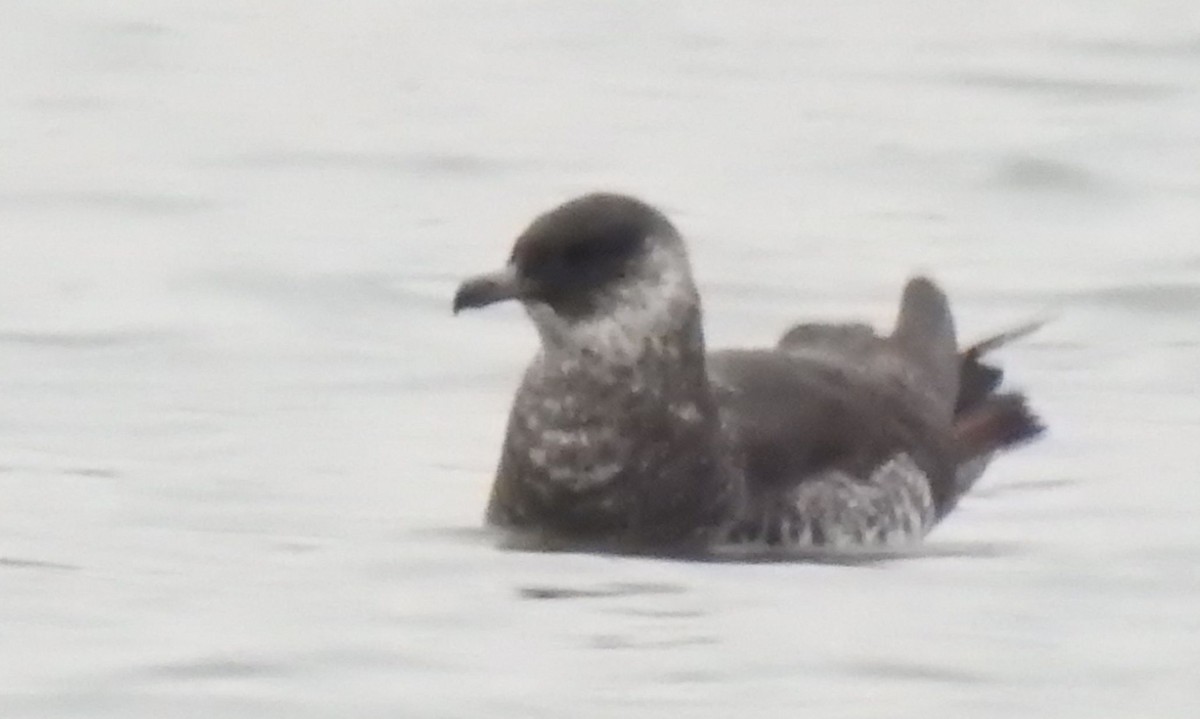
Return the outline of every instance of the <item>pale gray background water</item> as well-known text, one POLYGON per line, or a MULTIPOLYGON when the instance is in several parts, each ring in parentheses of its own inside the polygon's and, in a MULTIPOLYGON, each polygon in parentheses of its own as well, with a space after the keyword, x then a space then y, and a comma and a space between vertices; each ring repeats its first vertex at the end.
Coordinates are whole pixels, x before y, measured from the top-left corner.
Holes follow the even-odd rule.
POLYGON ((4 3, 0 47, 0 710, 1 717, 1002 717, 1194 717, 1200 705, 1200 399, 1200 4, 1177 2, 505 2, 29 1, 4 3), (448 302, 458 278, 501 263, 511 238, 536 211, 593 187, 633 191, 667 208, 690 237, 713 344, 768 343, 800 316, 833 315, 887 322, 906 272, 925 268, 948 286, 966 339, 1051 311, 1058 322, 1002 358, 1054 428, 1044 443, 999 463, 918 556, 874 566, 714 565, 498 552, 477 529, 512 390, 535 339, 516 307, 451 320, 448 302))

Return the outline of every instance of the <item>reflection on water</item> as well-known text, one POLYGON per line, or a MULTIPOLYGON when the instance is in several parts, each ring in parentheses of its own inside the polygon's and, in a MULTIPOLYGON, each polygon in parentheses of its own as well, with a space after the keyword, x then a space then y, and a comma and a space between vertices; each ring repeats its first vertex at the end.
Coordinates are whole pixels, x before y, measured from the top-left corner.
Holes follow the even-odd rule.
POLYGON ((1193 716, 1200 701, 1198 579, 1200 288, 1196 167, 1200 166, 1200 52, 1189 3, 1060 4, 1052 14, 1013 14, 1005 4, 975 4, 969 17, 941 2, 699 4, 456 2, 288 6, 287 13, 225 1, 200 5, 121 2, 18 3, 0 29, 6 81, 0 84, 0 492, 0 717, 410 717, 795 716, 1193 716), (451 322, 448 301, 458 278, 499 262, 524 222, 548 205, 594 187, 635 192, 668 209, 690 238, 713 345, 770 344, 787 325, 816 316, 888 322, 906 273, 928 271, 949 287, 963 338, 1053 313, 1045 330, 1004 350, 1003 363, 1051 426, 1046 440, 999 462, 925 546, 903 550, 727 555, 700 561, 500 550, 480 521, 512 391, 536 340, 517 308, 451 322))
POLYGON ((625 597, 649 594, 678 593, 685 590, 681 587, 663 584, 614 583, 590 588, 577 588, 538 586, 519 587, 518 594, 521 598, 541 600, 548 599, 572 599, 606 597, 625 597))

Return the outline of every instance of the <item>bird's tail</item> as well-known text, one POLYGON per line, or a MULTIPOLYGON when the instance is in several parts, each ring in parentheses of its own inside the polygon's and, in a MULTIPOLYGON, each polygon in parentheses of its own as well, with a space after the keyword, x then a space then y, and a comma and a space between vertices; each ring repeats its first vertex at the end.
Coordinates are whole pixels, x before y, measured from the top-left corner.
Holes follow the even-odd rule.
POLYGON ((961 460, 966 461, 1012 447, 1036 438, 1045 429, 1039 418, 1030 410, 1025 395, 1015 392, 990 394, 970 410, 956 415, 954 426, 954 438, 961 460))
POLYGON ((1029 407, 1025 394, 1018 392, 996 392, 1004 375, 999 367, 982 362, 982 358, 986 353, 1026 336, 1043 326, 1044 322, 1039 320, 993 336, 971 346, 959 354, 959 389, 954 418, 954 439, 958 461, 956 476, 956 497, 960 497, 971 488, 981 475, 992 457, 998 452, 1015 447, 1035 439, 1045 431, 1045 426, 1029 407))
POLYGON ((1044 326, 1046 319, 1025 324, 995 335, 978 342, 958 354, 958 369, 959 381, 955 413, 956 417, 977 407, 995 392, 1003 378, 1003 371, 998 367, 985 363, 981 360, 987 353, 1013 342, 1024 338, 1044 326))

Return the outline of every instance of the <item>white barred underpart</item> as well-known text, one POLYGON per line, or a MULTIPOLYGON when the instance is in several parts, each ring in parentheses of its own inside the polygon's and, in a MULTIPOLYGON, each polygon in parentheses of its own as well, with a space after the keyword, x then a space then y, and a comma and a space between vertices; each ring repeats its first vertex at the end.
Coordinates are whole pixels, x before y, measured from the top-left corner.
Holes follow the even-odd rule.
POLYGON ((762 517, 747 519, 725 533, 722 543, 729 545, 769 545, 783 548, 828 547, 840 548, 894 546, 913 542, 924 537, 937 521, 927 476, 906 453, 900 453, 878 468, 865 481, 842 472, 831 472, 803 483, 792 492, 785 506, 770 511, 762 517))
MULTIPOLYGON (((542 351, 530 366, 517 399, 516 421, 520 423, 519 432, 531 440, 526 459, 545 474, 553 486, 582 492, 608 483, 623 469, 632 448, 642 439, 609 416, 606 400, 619 397, 608 394, 580 394, 579 386, 610 387, 621 394, 647 390, 656 373, 627 372, 627 368, 649 354, 658 355, 671 365, 681 360, 678 322, 698 300, 681 242, 654 237, 647 239, 648 253, 637 265, 635 274, 603 289, 596 312, 590 317, 575 319, 561 317, 545 304, 530 301, 525 305, 542 338, 542 351), (621 372, 620 387, 613 384, 616 372, 621 372)), ((646 401, 665 403, 678 422, 694 424, 704 419, 692 396, 651 394, 645 396, 646 401)))
POLYGON ((570 415, 546 407, 544 412, 526 412, 523 419, 526 432, 538 440, 529 448, 527 459, 533 466, 538 468, 557 486, 566 486, 575 491, 582 491, 604 485, 619 473, 623 467, 630 440, 619 436, 613 425, 594 425, 563 429, 542 424, 548 420, 570 424, 570 415))
POLYGON ((649 350, 662 350, 662 339, 678 331, 677 319, 699 300, 689 270, 685 251, 681 243, 668 238, 650 237, 646 242, 648 249, 646 256, 637 263, 636 272, 619 283, 604 289, 596 312, 588 317, 574 320, 561 317, 542 303, 526 303, 526 309, 538 330, 548 354, 564 351, 567 356, 575 355, 581 350, 595 351, 604 361, 627 365, 649 350))

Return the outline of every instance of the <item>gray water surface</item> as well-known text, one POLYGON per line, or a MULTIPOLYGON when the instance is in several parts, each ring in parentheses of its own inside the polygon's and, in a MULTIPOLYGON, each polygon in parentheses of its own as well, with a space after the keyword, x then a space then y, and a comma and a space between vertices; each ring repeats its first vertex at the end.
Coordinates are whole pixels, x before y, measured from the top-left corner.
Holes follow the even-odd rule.
POLYGON ((89 717, 1195 717, 1200 699, 1200 106, 1200 11, 1194 2, 552 2, 27 1, 5 5, 0 44, 0 717, 89 717), (499 265, 522 224, 549 205, 596 187, 634 192, 665 208, 690 237, 712 345, 771 344, 792 320, 830 316, 888 322, 907 273, 927 270, 948 287, 966 340, 1050 313, 1058 320, 1001 358, 1052 427, 1045 441, 1000 461, 924 548, 890 561, 837 564, 708 564, 499 551, 479 525, 512 391, 536 339, 516 307, 451 319, 448 302, 459 277, 499 265))

